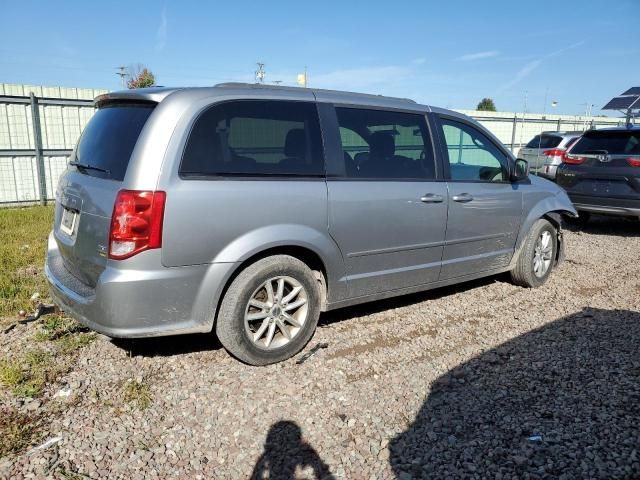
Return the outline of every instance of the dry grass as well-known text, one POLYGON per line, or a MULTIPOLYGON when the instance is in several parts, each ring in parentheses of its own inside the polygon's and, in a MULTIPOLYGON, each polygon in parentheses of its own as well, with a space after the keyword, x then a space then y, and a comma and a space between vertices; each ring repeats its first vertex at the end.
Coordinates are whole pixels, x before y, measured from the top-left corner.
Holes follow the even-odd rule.
POLYGON ((43 267, 46 250, 46 241, 53 222, 53 206, 41 207, 15 208, 0 209, 0 230, 1 234, 0 251, 0 318, 5 317, 15 318, 19 310, 32 311, 33 307, 30 298, 36 291, 45 297, 48 291, 43 274, 43 267))
POLYGON ((32 445, 40 435, 40 431, 42 427, 42 418, 41 414, 31 414, 18 411, 14 409, 1 407, 0 410, 0 458, 10 454, 18 453, 32 445))
POLYGON ((152 402, 152 396, 149 385, 146 380, 149 380, 144 378, 140 380, 136 379, 128 379, 125 383, 123 388, 124 396, 124 401, 134 407, 143 410, 151 406, 152 402))

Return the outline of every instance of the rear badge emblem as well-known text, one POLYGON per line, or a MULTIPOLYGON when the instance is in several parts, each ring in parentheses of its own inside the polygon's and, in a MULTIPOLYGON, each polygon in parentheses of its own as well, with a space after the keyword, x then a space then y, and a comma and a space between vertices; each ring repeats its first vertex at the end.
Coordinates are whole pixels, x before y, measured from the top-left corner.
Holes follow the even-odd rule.
POLYGON ((97 251, 100 256, 105 257, 107 256, 107 250, 106 246, 102 245, 98 245, 97 251))
POLYGON ((611 161, 611 159, 609 155, 603 154, 605 155, 597 155, 597 158, 600 162, 607 163, 611 161))

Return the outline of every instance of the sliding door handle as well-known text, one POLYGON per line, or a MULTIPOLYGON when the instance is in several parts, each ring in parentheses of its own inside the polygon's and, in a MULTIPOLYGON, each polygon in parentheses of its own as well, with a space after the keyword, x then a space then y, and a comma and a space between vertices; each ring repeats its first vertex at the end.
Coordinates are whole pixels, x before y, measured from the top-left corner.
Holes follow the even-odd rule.
POLYGON ((471 194, 465 193, 460 193, 462 194, 451 196, 452 200, 456 202, 463 203, 469 202, 473 200, 473 196, 471 194))
POLYGON ((444 200, 444 196, 436 194, 431 193, 427 193, 419 199, 425 203, 442 203, 444 200))

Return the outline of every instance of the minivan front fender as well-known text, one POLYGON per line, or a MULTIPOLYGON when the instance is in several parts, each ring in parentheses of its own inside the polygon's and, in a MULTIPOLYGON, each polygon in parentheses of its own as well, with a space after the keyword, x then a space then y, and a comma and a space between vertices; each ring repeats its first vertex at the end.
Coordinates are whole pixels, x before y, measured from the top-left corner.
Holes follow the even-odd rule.
POLYGON ((523 218, 516 242, 514 255, 511 261, 510 267, 515 267, 517 261, 526 239, 534 223, 541 218, 546 218, 552 222, 558 230, 559 254, 556 260, 561 260, 560 252, 564 250, 561 227, 561 216, 566 215, 574 217, 578 215, 576 210, 565 192, 562 190, 553 195, 549 195, 541 199, 535 194, 527 195, 526 192, 523 198, 523 218))

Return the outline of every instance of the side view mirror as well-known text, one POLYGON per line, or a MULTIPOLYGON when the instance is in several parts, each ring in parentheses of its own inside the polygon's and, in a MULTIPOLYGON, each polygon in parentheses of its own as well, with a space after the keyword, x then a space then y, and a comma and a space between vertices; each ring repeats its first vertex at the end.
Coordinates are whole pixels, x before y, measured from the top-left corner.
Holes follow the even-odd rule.
POLYGON ((511 181, 520 181, 528 178, 529 174, 529 165, 527 161, 519 158, 515 161, 513 166, 513 170, 511 174, 511 181))

